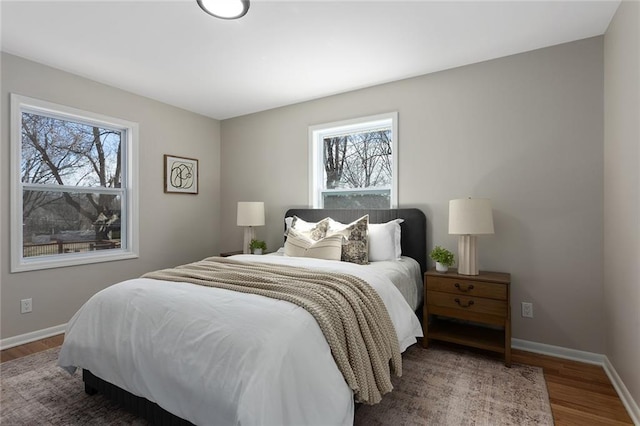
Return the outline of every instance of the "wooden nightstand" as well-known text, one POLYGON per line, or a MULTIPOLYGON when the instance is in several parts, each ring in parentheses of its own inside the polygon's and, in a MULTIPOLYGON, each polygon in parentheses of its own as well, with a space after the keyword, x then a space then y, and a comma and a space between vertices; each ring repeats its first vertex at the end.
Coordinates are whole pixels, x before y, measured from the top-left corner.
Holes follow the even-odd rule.
POLYGON ((233 251, 220 253, 220 257, 227 257, 235 255, 243 254, 243 251, 241 250, 237 251, 233 251))
POLYGON ((426 272, 424 276, 425 298, 423 325, 424 336, 423 345, 427 349, 429 339, 445 341, 497 352, 504 354, 505 365, 511 367, 511 324, 510 301, 510 274, 506 273, 480 271, 479 275, 474 276, 462 275, 451 269, 446 273, 438 273, 433 269, 426 272))

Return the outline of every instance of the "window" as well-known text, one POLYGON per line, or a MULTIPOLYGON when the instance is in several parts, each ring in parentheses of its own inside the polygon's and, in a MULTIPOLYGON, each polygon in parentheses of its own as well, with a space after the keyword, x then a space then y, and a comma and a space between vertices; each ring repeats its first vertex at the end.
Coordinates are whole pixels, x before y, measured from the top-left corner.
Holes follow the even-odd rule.
POLYGON ((137 157, 137 124, 18 95, 11 94, 12 189, 11 198, 11 271, 16 272, 106 261, 137 257, 137 198, 135 194, 137 157))
POLYGON ((389 208, 397 206, 397 112, 309 127, 310 151, 310 205, 315 208, 389 208))

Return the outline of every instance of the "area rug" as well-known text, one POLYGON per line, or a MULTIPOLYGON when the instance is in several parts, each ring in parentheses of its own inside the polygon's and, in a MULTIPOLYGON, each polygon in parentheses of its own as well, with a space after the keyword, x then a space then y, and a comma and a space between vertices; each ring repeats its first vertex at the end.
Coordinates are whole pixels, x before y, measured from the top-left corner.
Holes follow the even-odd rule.
MULTIPOLYGON (((361 405, 356 408, 355 425, 524 425, 554 425, 546 385, 541 368, 515 364, 509 369, 497 358, 445 347, 435 347, 425 350, 416 344, 403 354, 403 377, 394 379, 394 391, 384 396, 380 404, 372 406, 361 405)), ((70 375, 55 365, 60 348, 54 348, 39 353, 0 364, 0 424, 13 426, 30 425, 150 425, 145 421, 130 414, 100 395, 91 396, 85 395, 80 373, 70 375)))
POLYGON ((403 377, 393 379, 394 390, 383 397, 381 403, 371 406, 360 406, 356 412, 355 425, 361 426, 378 425, 449 425, 453 426, 468 425, 554 425, 545 379, 541 368, 514 363, 510 369, 499 359, 491 355, 485 355, 463 349, 431 345, 427 351, 418 345, 413 345, 403 355, 403 377))

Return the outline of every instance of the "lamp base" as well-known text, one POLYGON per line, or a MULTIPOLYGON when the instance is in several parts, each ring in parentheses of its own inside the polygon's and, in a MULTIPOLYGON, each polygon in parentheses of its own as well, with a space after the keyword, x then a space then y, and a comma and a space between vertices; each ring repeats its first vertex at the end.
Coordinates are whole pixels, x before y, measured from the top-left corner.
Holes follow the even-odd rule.
POLYGON ((250 246, 251 240, 255 239, 255 232, 254 228, 250 226, 246 226, 245 229, 244 234, 244 238, 243 253, 245 254, 249 254, 251 253, 250 246))
POLYGON ((478 263, 477 260, 477 237, 474 235, 459 235, 458 246, 458 274, 465 275, 479 275, 478 263))

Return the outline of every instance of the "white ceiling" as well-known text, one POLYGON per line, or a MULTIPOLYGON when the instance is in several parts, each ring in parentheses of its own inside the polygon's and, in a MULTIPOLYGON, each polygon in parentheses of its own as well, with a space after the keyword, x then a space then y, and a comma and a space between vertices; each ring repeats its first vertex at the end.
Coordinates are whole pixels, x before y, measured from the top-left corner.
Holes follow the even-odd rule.
POLYGON ((247 16, 235 21, 220 20, 205 14, 193 0, 129 1, 1 1, 1 50, 217 119, 223 119, 526 51, 603 34, 620 1, 442 1, 402 1, 252 0, 247 16))

